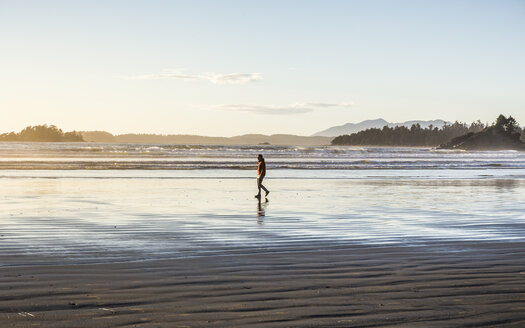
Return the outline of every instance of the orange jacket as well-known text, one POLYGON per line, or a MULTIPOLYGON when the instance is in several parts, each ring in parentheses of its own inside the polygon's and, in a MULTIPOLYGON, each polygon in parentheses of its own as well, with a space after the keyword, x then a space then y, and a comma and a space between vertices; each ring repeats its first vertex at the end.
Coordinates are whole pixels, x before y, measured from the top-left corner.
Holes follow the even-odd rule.
POLYGON ((264 176, 266 174, 266 170, 265 163, 264 161, 259 161, 257 168, 257 172, 259 176, 264 176))

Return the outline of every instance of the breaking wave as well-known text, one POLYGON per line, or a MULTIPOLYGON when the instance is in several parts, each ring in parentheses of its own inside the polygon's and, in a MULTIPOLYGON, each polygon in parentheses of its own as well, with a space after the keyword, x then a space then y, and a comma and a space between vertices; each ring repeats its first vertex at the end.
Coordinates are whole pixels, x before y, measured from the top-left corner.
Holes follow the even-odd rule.
POLYGON ((123 144, 78 143, 0 143, 0 169, 9 170, 163 170, 186 170, 225 169, 238 170, 253 169, 257 163, 257 154, 261 153, 265 156, 268 168, 279 169, 346 170, 388 169, 525 169, 525 152, 511 151, 476 151, 438 150, 430 148, 348 147, 320 146, 305 147, 293 146, 275 146, 181 145, 123 144))

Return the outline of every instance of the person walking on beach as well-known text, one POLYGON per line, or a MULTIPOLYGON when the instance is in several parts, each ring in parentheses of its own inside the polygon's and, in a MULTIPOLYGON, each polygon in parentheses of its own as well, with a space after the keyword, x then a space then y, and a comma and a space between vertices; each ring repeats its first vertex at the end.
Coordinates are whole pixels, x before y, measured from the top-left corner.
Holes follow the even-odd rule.
POLYGON ((268 189, 262 185, 262 182, 266 174, 266 168, 265 161, 262 154, 259 154, 258 157, 257 176, 257 180, 258 194, 254 196, 256 197, 254 198, 260 198, 261 196, 261 190, 262 188, 265 192, 265 197, 267 197, 269 193, 268 189))

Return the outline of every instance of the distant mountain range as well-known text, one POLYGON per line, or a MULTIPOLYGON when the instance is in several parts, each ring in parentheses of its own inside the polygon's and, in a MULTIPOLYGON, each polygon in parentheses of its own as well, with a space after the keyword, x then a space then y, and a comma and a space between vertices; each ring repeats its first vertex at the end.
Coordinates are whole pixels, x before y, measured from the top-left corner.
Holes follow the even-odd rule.
POLYGON ((385 120, 380 118, 375 120, 367 120, 357 123, 348 123, 343 125, 331 127, 327 129, 323 130, 312 135, 313 136, 317 136, 334 137, 342 135, 348 135, 364 130, 372 128, 382 128, 385 126, 393 127, 398 126, 405 126, 409 127, 415 124, 419 124, 421 127, 426 128, 431 125, 441 128, 447 122, 443 120, 437 119, 439 120, 419 121, 421 120, 408 121, 400 123, 391 123, 385 120))

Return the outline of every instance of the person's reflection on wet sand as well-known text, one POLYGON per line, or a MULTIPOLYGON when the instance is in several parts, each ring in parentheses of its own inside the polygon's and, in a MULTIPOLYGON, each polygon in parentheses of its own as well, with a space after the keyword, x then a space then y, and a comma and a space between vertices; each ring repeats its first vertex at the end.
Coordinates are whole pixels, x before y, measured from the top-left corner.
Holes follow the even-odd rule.
POLYGON ((263 224, 264 222, 265 211, 267 206, 268 206, 268 202, 267 198, 264 202, 261 202, 261 198, 258 198, 257 203, 257 220, 258 224, 263 224))

